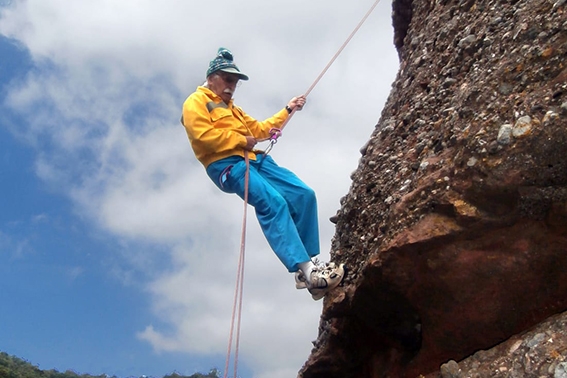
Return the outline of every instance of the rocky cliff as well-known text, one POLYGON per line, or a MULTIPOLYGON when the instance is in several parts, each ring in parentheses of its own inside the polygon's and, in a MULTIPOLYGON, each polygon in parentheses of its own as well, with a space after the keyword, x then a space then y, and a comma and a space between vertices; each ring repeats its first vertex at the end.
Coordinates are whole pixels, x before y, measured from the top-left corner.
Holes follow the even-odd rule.
MULTIPOLYGON (((336 230, 331 253, 334 260, 346 263, 350 272, 343 286, 325 298, 318 336, 312 353, 299 375, 303 378, 420 377, 459 377, 467 369, 483 369, 477 351, 491 349, 490 356, 502 355, 512 361, 510 366, 500 365, 503 377, 512 369, 514 352, 525 360, 528 348, 549 344, 548 339, 567 337, 564 333, 540 330, 535 334, 524 333, 551 316, 567 310, 567 3, 563 0, 393 0, 394 41, 400 57, 400 69, 380 119, 368 143, 361 150, 360 164, 352 176, 352 185, 335 217, 336 230), (529 341, 541 333, 539 343, 529 341)), ((567 339, 561 344, 547 356, 548 370, 555 372, 567 358, 567 339)))

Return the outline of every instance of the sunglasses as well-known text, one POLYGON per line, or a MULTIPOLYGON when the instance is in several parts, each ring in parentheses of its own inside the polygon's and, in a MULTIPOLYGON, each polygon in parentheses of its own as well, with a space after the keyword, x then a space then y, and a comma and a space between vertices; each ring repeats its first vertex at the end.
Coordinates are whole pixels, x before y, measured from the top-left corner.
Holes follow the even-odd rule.
POLYGON ((225 74, 219 74, 221 73, 217 74, 224 82, 231 85, 236 84, 238 84, 240 79, 239 77, 235 75, 225 74))

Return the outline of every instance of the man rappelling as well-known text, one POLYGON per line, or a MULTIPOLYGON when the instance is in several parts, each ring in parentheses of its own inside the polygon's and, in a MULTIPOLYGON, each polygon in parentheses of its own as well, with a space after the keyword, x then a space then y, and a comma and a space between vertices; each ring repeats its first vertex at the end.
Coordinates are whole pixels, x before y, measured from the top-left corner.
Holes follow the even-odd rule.
POLYGON ((271 248, 290 273, 295 273, 296 289, 307 288, 315 300, 321 299, 341 282, 345 274, 343 264, 318 263, 315 258, 320 252, 316 193, 291 171, 277 165, 270 155, 254 149, 257 142, 269 138, 274 130, 280 129, 292 112, 302 110, 306 100, 305 95, 293 97, 283 109, 264 121, 256 120, 235 105, 232 98, 240 80, 248 80, 248 76, 241 72, 234 63, 232 53, 227 49, 219 47, 217 55, 210 63, 206 75, 206 82, 184 101, 182 120, 195 156, 204 166, 208 175, 219 189, 227 193, 234 193, 244 199, 247 188, 247 201, 254 207, 260 226, 271 248), (245 185, 246 170, 249 169, 249 186, 245 185), (249 157, 249 167, 246 162, 245 155, 249 157))

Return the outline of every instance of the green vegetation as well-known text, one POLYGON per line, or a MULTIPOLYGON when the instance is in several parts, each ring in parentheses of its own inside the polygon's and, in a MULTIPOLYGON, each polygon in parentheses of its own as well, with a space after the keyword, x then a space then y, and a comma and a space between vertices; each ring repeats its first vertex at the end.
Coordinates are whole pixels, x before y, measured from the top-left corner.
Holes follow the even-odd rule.
MULTIPOLYGON (((21 359, 14 356, 11 356, 3 352, 0 352, 0 378, 118 378, 114 376, 111 377, 105 374, 97 376, 94 376, 86 374, 78 374, 69 370, 63 373, 53 370, 41 370, 27 361, 21 359)), ((190 376, 185 376, 175 373, 164 376, 163 378, 220 378, 220 373, 217 369, 213 369, 207 374, 196 373, 190 376)), ((143 376, 143 377, 150 378, 150 377, 143 376)))

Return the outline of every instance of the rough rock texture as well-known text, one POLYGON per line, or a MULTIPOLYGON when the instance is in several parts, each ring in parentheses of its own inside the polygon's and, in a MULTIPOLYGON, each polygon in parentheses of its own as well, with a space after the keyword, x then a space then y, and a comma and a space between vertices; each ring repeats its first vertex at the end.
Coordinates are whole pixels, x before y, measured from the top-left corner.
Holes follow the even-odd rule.
POLYGON ((325 298, 319 333, 311 356, 299 374, 301 378, 406 377, 434 374, 448 360, 460 361, 478 351, 488 349, 567 309, 567 2, 564 0, 393 0, 395 42, 400 58, 400 69, 378 125, 365 146, 348 195, 341 199, 341 208, 331 220, 337 225, 331 253, 333 260, 346 263, 350 272, 343 286, 325 298))
POLYGON ((472 356, 458 363, 452 360, 441 366, 440 372, 426 378, 460 378, 519 377, 544 377, 563 378, 567 377, 567 312, 553 317, 529 331, 514 337, 488 351, 478 351, 472 356))

